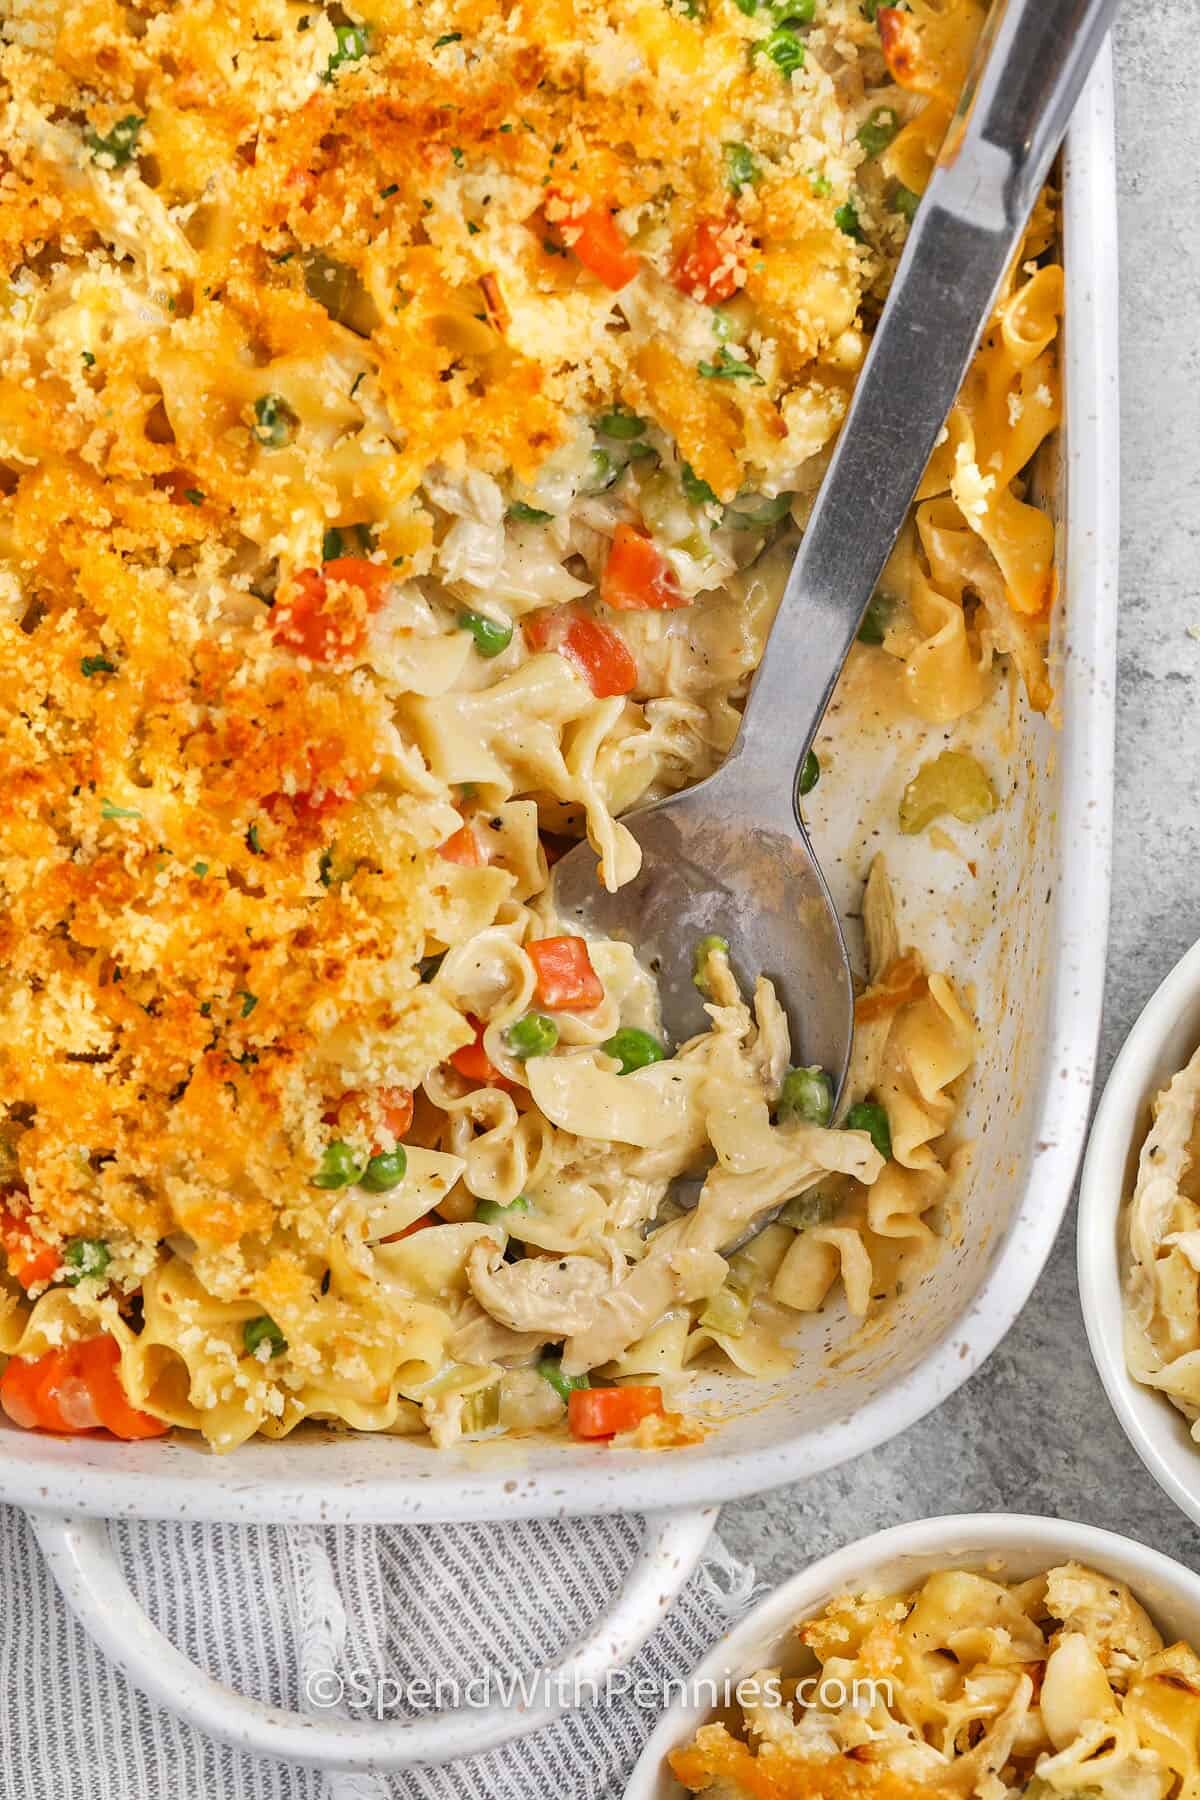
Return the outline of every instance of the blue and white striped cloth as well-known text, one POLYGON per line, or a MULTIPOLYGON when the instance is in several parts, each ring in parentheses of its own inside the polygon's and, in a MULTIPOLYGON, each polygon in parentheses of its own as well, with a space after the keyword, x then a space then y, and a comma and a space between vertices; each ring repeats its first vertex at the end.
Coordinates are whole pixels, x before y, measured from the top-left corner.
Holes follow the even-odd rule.
MULTIPOLYGON (((298 1709, 306 1670, 329 1655, 329 1617, 335 1615, 338 1669, 410 1681, 420 1676, 469 1680, 485 1667, 537 1670, 567 1647, 602 1611, 631 1565, 640 1541, 640 1521, 620 1517, 488 1525, 322 1530, 125 1523, 113 1528, 127 1578, 156 1624, 210 1674, 245 1694, 298 1709)), ((615 1800, 656 1716, 627 1697, 570 1714, 542 1732, 467 1762, 385 1776, 332 1775, 254 1758, 213 1742, 147 1702, 98 1652, 64 1607, 22 1513, 0 1506, 0 1795, 5 1800, 549 1800, 615 1800)), ((712 1539, 705 1561, 634 1665, 636 1676, 656 1685, 686 1675, 749 1603, 754 1576, 712 1539)))

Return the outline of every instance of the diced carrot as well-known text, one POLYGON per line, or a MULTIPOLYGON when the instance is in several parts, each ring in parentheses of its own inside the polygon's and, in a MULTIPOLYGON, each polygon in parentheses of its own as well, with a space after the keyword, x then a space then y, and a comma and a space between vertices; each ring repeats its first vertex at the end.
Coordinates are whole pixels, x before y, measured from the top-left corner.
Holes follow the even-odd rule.
POLYGON ((119 1349, 113 1337, 103 1335, 31 1358, 11 1358, 0 1379, 0 1404, 13 1422, 25 1428, 75 1434, 103 1428, 126 1440, 164 1435, 170 1428, 166 1423, 129 1405, 118 1374, 119 1349))
POLYGON ((26 1289, 52 1280, 59 1269, 61 1261, 58 1249, 42 1240, 32 1229, 28 1214, 19 1215, 7 1207, 0 1211, 0 1246, 4 1251, 9 1273, 26 1289))
POLYGON ((472 1015, 468 1014, 467 1018, 475 1033, 473 1042, 454 1051, 449 1058, 452 1065, 465 1079, 479 1083, 493 1085, 502 1081, 501 1073, 491 1061, 483 1047, 484 1024, 472 1015))
POLYGON ((661 1387, 655 1385, 622 1387, 575 1389, 568 1396, 568 1422, 572 1435, 581 1439, 605 1438, 632 1429, 643 1419, 664 1411, 661 1387))
MULTIPOLYGON (((414 1111, 414 1099, 411 1090, 396 1086, 380 1090, 376 1097, 384 1125, 391 1138, 396 1141, 402 1140, 411 1128, 414 1111)), ((366 1116, 365 1096, 359 1090, 351 1090, 344 1094, 338 1103, 324 1111, 322 1117, 325 1124, 349 1131, 361 1128, 366 1116)), ((379 1152, 386 1146, 376 1141, 372 1146, 372 1155, 379 1152)))
POLYGON ((399 1086, 383 1089, 379 1096, 385 1126, 397 1140, 402 1139, 412 1126, 414 1107, 413 1093, 409 1090, 399 1086))
POLYGON ((619 290, 637 275, 641 266, 640 257, 630 246, 607 208, 596 204, 584 206, 552 191, 548 197, 551 222, 567 248, 573 252, 581 264, 612 290, 619 290))
POLYGON ((466 867, 483 867, 486 860, 482 852, 478 838, 469 822, 450 836, 439 848, 439 855, 445 860, 466 867))
POLYGON ((50 1386, 65 1371, 66 1351, 53 1350, 37 1358, 12 1357, 0 1378, 0 1404, 13 1422, 25 1429, 67 1430, 65 1421, 50 1397, 50 1386))
POLYGON ((554 650, 572 664, 584 678, 596 697, 618 696, 631 692, 636 685, 638 674, 636 662, 621 635, 573 606, 542 608, 529 616, 523 624, 527 641, 534 650, 554 650))
POLYGON ((623 638, 615 631, 586 616, 572 621, 565 635, 561 651, 582 674, 597 697, 612 697, 630 693, 637 683, 637 665, 623 638))
POLYGON ((617 527, 603 572, 600 591, 602 600, 616 610, 671 610, 689 606, 692 602, 682 591, 674 571, 649 537, 623 522, 617 527))
POLYGON ((564 935, 531 941, 525 945, 526 952, 534 966, 537 977, 535 999, 547 1009, 591 1009, 604 1001, 604 988, 592 965, 586 941, 582 937, 564 935))
POLYGON ((390 571, 363 557, 345 557, 329 560, 320 570, 312 568, 298 572, 289 590, 276 604, 272 617, 272 634, 276 642, 316 662, 349 662, 361 651, 366 631, 366 619, 381 606, 390 571), (348 603, 330 592, 331 582, 359 590, 360 601, 348 603))
POLYGON ((169 1424, 131 1405, 124 1390, 119 1373, 120 1352, 116 1341, 108 1335, 101 1335, 76 1346, 79 1373, 84 1381, 101 1424, 116 1437, 129 1441, 161 1436, 171 1429, 169 1424))
POLYGON ((736 223, 728 218, 710 217, 699 221, 691 237, 678 254, 672 276, 675 286, 702 304, 712 305, 727 301, 744 284, 745 273, 742 255, 744 245, 736 223))

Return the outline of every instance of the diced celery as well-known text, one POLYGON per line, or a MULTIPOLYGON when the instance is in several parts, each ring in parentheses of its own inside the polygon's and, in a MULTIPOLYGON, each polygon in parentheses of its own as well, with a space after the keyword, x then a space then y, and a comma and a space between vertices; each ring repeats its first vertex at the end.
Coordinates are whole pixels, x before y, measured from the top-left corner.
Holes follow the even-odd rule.
POLYGON ((917 835, 942 813, 949 812, 962 823, 974 823, 994 812, 997 805, 996 792, 985 770, 975 757, 965 753, 947 750, 923 765, 904 790, 899 807, 899 828, 904 835, 917 835))
POLYGON ((797 1232, 830 1222, 836 1209, 836 1198, 819 1187, 788 1200, 780 1215, 780 1222, 797 1232))
POLYGON ((464 1399, 460 1422, 463 1435, 468 1436, 489 1430, 499 1425, 500 1407, 500 1381, 498 1380, 483 1388, 475 1390, 464 1399))
POLYGON ((699 1323, 702 1327, 730 1337, 739 1337, 744 1332, 749 1315, 751 1296, 743 1293, 728 1279, 718 1292, 709 1299, 699 1318, 699 1323))

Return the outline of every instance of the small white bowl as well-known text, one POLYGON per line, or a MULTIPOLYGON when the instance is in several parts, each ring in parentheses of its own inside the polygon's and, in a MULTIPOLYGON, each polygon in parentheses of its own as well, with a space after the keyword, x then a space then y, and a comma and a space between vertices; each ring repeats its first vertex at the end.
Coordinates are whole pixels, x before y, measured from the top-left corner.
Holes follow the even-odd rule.
MULTIPOLYGON (((972 1514, 929 1519, 893 1527, 851 1544, 812 1565, 773 1591, 712 1651, 695 1672, 695 1681, 723 1683, 789 1659, 794 1625, 819 1613, 830 1599, 849 1590, 903 1591, 939 1568, 964 1567, 1004 1580, 1021 1580, 1071 1558, 1128 1583, 1169 1642, 1179 1637, 1200 1644, 1200 1576, 1152 1549, 1117 1534, 1082 1524, 1035 1516, 1000 1514, 972 1514)), ((665 1761, 669 1750, 684 1746, 712 1713, 710 1704, 689 1704, 685 1693, 668 1708, 650 1737, 625 1789, 625 1800, 687 1800, 665 1761)))
POLYGON ((1138 1157, 1151 1122, 1151 1102, 1188 1060, 1200 1041, 1200 942, 1177 963, 1145 1006, 1114 1064, 1095 1115, 1082 1172, 1078 1218, 1077 1257, 1081 1303, 1092 1355, 1115 1413, 1138 1456, 1159 1485, 1192 1520, 1200 1524, 1200 1446, 1192 1440, 1186 1419, 1163 1395, 1135 1381, 1125 1363, 1118 1241, 1118 1216, 1135 1180, 1138 1157))

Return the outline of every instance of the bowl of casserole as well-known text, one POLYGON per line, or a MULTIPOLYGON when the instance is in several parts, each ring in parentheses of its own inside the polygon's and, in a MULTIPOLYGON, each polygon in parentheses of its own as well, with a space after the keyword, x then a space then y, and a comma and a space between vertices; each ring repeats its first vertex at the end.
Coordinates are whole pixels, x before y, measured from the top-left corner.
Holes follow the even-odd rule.
POLYGON ((1115 1791, 1135 1772, 1160 1794, 1188 1773, 1196 1742, 1177 1727, 1200 1710, 1200 1577, 1156 1551, 1110 1532, 1071 1522, 1037 1517, 980 1514, 924 1520, 886 1530, 825 1557, 775 1590, 708 1656, 658 1723, 626 1787, 626 1800, 678 1800, 686 1792, 781 1799, 816 1792, 979 1794, 1036 1783, 1036 1793, 1115 1791))

